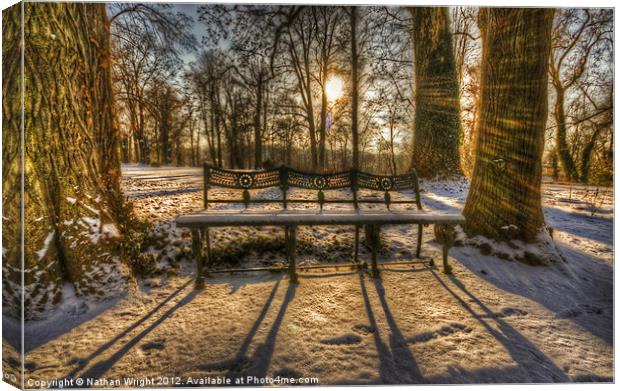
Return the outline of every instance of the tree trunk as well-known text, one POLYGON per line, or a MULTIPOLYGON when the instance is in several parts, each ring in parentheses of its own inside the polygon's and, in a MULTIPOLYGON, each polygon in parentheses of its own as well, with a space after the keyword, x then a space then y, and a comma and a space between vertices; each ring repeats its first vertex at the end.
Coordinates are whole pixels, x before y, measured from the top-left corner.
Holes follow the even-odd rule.
MULTIPOLYGON (((316 130, 314 116, 313 102, 312 93, 310 87, 308 87, 307 96, 306 100, 307 102, 306 106, 310 144, 311 160, 312 170, 316 172, 319 166, 318 157, 316 130)), ((310 86, 311 84, 309 75, 307 78, 307 85, 310 86)), ((309 64, 307 64, 306 67, 309 73, 309 64)))
MULTIPOLYGON (((19 3, 2 11, 2 50, 2 160, 2 227, 3 309, 7 307, 14 316, 19 316, 21 312, 21 291, 21 210, 22 182, 21 177, 22 167, 21 163, 22 147, 21 135, 22 123, 21 114, 22 110, 20 97, 22 85, 21 70, 21 9, 24 3, 19 3)), ((48 272, 47 279, 60 282, 60 270, 56 268, 48 272)), ((59 290, 55 290, 51 298, 58 294, 59 290)))
POLYGON ((222 132, 220 124, 220 117, 219 113, 220 112, 216 113, 216 119, 215 126, 216 130, 217 150, 218 167, 223 167, 223 152, 221 136, 221 132, 222 132))
MULTIPOLYGON (((326 90, 325 85, 325 79, 320 87, 321 91, 320 123, 319 130, 319 143, 318 168, 319 172, 323 172, 326 167, 326 142, 327 120, 327 108, 328 102, 326 90)), ((328 75, 326 70, 323 72, 324 78, 328 75)))
POLYGON ((559 179, 559 166, 557 149, 555 147, 550 153, 550 162, 552 173, 552 177, 553 181, 558 181, 559 179))
POLYGON ((600 124, 595 124, 595 129, 593 133, 588 141, 584 147, 581 156, 580 163, 579 178, 580 182, 584 183, 588 182, 591 163, 592 156, 593 154, 598 137, 603 128, 600 124))
MULTIPOLYGON (((104 4, 56 3, 24 3, 25 62, 24 67, 24 205, 25 319, 35 319, 60 300, 64 279, 73 283, 77 293, 94 299, 108 297, 126 290, 129 270, 122 262, 118 220, 123 208, 119 188, 119 134, 114 120, 110 70, 109 25, 104 4)), ((4 119, 3 134, 3 224, 4 246, 3 256, 5 305, 18 314, 20 307, 20 286, 19 187, 21 115, 19 71, 20 57, 20 8, 15 6, 5 16, 3 70, 4 119)))
POLYGON ((256 93, 257 93, 257 99, 254 118, 254 168, 258 168, 262 166, 262 136, 261 119, 262 109, 263 89, 262 82, 259 82, 256 93))
POLYGON ((413 158, 412 165, 422 177, 444 176, 461 173, 459 158, 460 116, 459 89, 452 46, 452 37, 449 26, 448 7, 416 7, 410 9, 413 20, 413 32, 415 67, 415 118, 413 158))
POLYGON ((140 150, 140 154, 141 158, 140 163, 145 164, 150 164, 150 156, 151 150, 148 139, 145 135, 145 124, 144 107, 140 102, 139 111, 139 116, 138 137, 140 150))
MULTIPOLYGON (((161 113, 162 117, 160 123, 160 141, 159 145, 161 150, 159 163, 162 165, 166 165, 170 164, 171 152, 169 130, 170 132, 170 113, 167 107, 167 103, 163 103, 166 105, 161 113)), ((163 99, 167 99, 167 95, 166 97, 163 99)))
POLYGON ((464 228, 469 235, 481 235, 499 240, 519 239, 528 242, 533 242, 545 223, 541 204, 542 157, 547 113, 547 67, 549 58, 553 9, 507 9, 493 8, 480 10, 479 23, 483 40, 481 79, 481 99, 473 177, 464 212, 467 221, 464 228))
POLYGON ((357 7, 350 7, 351 15, 351 98, 351 123, 352 145, 352 165, 354 169, 359 169, 359 133, 358 129, 359 89, 358 64, 357 41, 357 7))
POLYGON ((390 139, 389 143, 390 155, 391 171, 391 175, 395 176, 397 173, 397 166, 395 148, 395 136, 394 127, 395 125, 393 121, 390 121, 390 139))
POLYGON ((206 135, 208 149, 212 164, 215 165, 217 164, 215 145, 215 140, 213 126, 213 111, 211 111, 211 114, 207 113, 206 102, 204 101, 206 98, 205 96, 202 101, 203 103, 202 107, 201 107, 203 119, 205 135, 206 135))
POLYGON ((565 98, 564 100, 565 91, 561 84, 561 80, 557 79, 552 82, 555 90, 556 100, 554 110, 554 117, 557 125, 556 136, 556 148, 560 165, 567 180, 572 181, 577 181, 578 177, 577 168, 566 139, 567 137, 567 132, 566 119, 564 106, 565 98))
POLYGON ((231 136, 229 141, 230 161, 231 168, 240 168, 238 153, 239 155, 238 149, 237 132, 236 113, 233 113, 231 123, 231 136))

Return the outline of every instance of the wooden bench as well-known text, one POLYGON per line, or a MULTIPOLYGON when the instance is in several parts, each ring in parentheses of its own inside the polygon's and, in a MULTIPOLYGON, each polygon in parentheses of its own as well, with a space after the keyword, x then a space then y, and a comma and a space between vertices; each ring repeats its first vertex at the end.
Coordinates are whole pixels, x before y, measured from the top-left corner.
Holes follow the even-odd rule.
POLYGON ((292 281, 297 282, 295 255, 296 227, 301 226, 332 225, 350 225, 355 227, 354 261, 362 268, 367 268, 366 263, 360 264, 358 259, 360 228, 365 225, 371 248, 372 276, 378 276, 377 254, 380 243, 379 234, 381 225, 406 224, 418 224, 416 257, 420 257, 423 230, 424 225, 434 224, 436 240, 443 246, 443 269, 446 274, 452 272, 448 260, 448 252, 454 241, 455 235, 454 226, 465 221, 462 214, 430 212, 423 211, 420 199, 418 179, 414 169, 406 174, 395 176, 375 175, 356 170, 326 174, 306 173, 284 166, 274 169, 256 171, 223 169, 204 164, 204 209, 190 214, 182 215, 176 218, 177 227, 190 228, 192 235, 192 250, 197 261, 196 288, 203 287, 203 268, 211 266, 212 257, 210 247, 209 228, 239 226, 281 226, 285 228, 285 240, 289 274, 292 281), (242 190, 240 199, 210 199, 208 190, 212 187, 242 190), (251 197, 250 190, 274 188, 279 188, 277 198, 251 197), (316 199, 290 198, 292 188, 316 191, 316 199), (325 190, 349 189, 351 196, 346 198, 326 198, 325 190), (231 204, 243 204, 244 210, 225 210, 209 209, 209 204, 231 204), (413 191, 413 199, 393 199, 392 192, 413 191), (353 207, 344 210, 328 210, 323 207, 328 204, 349 204, 353 207), (304 204, 315 203, 318 207, 312 210, 288 208, 292 204, 304 204), (250 204, 279 204, 276 209, 250 209, 250 204), (362 191, 381 192, 382 197, 363 196, 362 191), (393 210, 392 205, 410 204, 408 210, 393 210), (360 207, 367 204, 382 204, 381 210, 360 207))

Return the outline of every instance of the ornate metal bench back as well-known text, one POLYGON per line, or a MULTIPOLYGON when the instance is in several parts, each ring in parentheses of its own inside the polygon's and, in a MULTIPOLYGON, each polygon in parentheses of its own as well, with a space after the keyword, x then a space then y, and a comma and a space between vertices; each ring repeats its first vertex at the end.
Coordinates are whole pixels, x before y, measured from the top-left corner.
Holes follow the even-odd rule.
MULTIPOLYGON (((207 209, 208 205, 208 189, 212 186, 217 186, 232 189, 243 189, 243 203, 247 209, 251 201, 249 190, 267 188, 281 185, 280 178, 280 169, 264 170, 231 170, 214 167, 204 163, 204 208, 207 209)), ((238 202, 238 200, 223 200, 226 202, 238 202)))
POLYGON ((417 174, 413 168, 408 173, 400 175, 394 176, 377 175, 359 171, 356 172, 355 192, 360 189, 364 189, 375 190, 384 192, 384 201, 388 209, 392 202, 390 192, 394 191, 411 190, 415 193, 415 203, 418 209, 422 209, 420 200, 417 174))
POLYGON ((288 168, 288 172, 287 183, 289 187, 294 187, 313 190, 317 190, 317 201, 322 209, 326 200, 325 199, 324 190, 332 190, 351 187, 351 178, 349 172, 344 172, 329 174, 323 174, 307 173, 288 168))
POLYGON ((274 203, 282 203, 285 209, 289 202, 317 202, 321 209, 326 202, 324 190, 332 190, 346 188, 350 188, 353 194, 352 200, 334 200, 330 202, 353 203, 356 209, 362 203, 371 201, 358 199, 358 189, 366 189, 384 191, 384 202, 388 208, 392 202, 390 194, 392 191, 411 190, 415 192, 415 203, 420 210, 421 208, 417 175, 414 170, 402 175, 392 176, 375 175, 356 170, 327 174, 307 173, 284 166, 275 169, 254 171, 250 170, 231 170, 214 167, 204 163, 204 208, 207 209, 209 202, 242 202, 247 208, 251 202, 274 203), (208 200, 208 190, 212 186, 243 190, 242 200, 208 200), (251 200, 249 190, 267 188, 278 187, 282 190, 282 199, 258 200, 251 200), (318 191, 316 201, 308 200, 288 200, 288 191, 292 187, 318 191))

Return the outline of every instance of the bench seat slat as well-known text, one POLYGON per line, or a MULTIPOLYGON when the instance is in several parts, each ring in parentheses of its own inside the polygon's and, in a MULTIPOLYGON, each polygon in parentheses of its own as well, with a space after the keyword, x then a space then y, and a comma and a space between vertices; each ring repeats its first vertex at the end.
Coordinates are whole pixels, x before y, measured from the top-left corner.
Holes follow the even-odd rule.
MULTIPOLYGON (((260 203, 275 204, 282 203, 282 199, 251 199, 248 204, 262 204, 260 203)), ((242 204, 244 200, 240 199, 210 199, 209 203, 214 203, 226 204, 231 203, 238 204, 242 204)), ((356 202, 351 199, 326 199, 322 201, 325 204, 352 204, 356 202)), ((287 199, 287 203, 292 204, 317 204, 317 199, 287 199)), ((357 203, 366 204, 385 204, 385 199, 358 199, 357 203)), ((415 205, 415 200, 404 199, 406 200, 391 200, 389 204, 404 204, 415 205)))
POLYGON ((243 210, 204 210, 189 214, 178 216, 176 222, 178 227, 196 228, 206 226, 237 226, 252 225, 256 226, 265 225, 341 225, 372 224, 461 224, 465 222, 465 218, 459 213, 439 213, 420 211, 410 211, 336 210, 259 210, 245 209, 243 210))

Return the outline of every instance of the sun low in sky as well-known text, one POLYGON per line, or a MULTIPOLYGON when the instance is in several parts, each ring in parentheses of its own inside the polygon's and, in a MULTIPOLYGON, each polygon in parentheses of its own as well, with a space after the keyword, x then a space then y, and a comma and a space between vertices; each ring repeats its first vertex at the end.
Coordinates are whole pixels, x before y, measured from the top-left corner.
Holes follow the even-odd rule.
POLYGON ((343 83, 342 79, 336 76, 332 76, 327 80, 325 88, 326 88, 327 97, 330 102, 333 102, 337 100, 342 96, 343 92, 344 83, 343 83))

